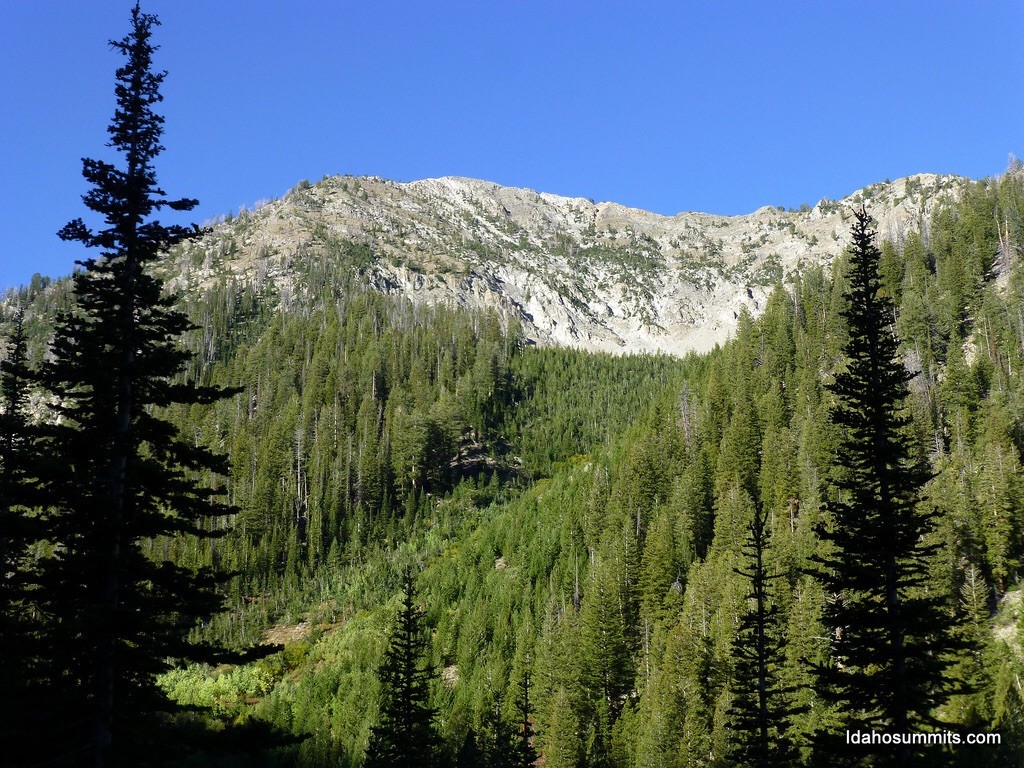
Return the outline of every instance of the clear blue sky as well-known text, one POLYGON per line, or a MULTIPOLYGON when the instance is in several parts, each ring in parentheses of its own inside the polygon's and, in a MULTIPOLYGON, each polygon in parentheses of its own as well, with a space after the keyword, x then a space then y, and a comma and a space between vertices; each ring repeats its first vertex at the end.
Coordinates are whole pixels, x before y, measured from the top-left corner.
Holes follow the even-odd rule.
MULTIPOLYGON (((997 2, 638 2, 319 0, 145 0, 143 9, 160 15, 158 65, 170 71, 165 83, 166 151, 157 161, 160 180, 170 195, 199 197, 198 221, 283 193, 301 179, 339 173, 370 174, 401 180, 447 175, 470 176, 562 194, 609 200, 668 214, 691 209, 735 215, 768 204, 794 206, 848 193, 868 183, 924 171, 982 177, 1003 171, 1009 153, 1024 154, 1024 2, 997 2)), ((80 157, 102 155, 113 99, 113 71, 120 62, 105 40, 126 34, 131 2, 114 0, 0 0, 0 228, 0 289, 26 281, 34 273, 65 275, 83 252, 53 234, 69 219, 83 214, 80 157)))

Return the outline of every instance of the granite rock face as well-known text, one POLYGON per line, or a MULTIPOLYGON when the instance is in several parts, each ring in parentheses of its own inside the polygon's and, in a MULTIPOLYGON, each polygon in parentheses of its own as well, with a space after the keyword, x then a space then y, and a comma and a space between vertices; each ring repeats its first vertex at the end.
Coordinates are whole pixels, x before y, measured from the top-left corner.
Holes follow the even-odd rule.
POLYGON ((791 281, 811 265, 826 265, 847 246, 852 208, 863 204, 878 223, 880 236, 898 243, 909 232, 924 227, 936 205, 956 198, 968 180, 959 177, 924 174, 869 186, 838 201, 822 200, 815 207, 793 212, 767 206, 740 217, 688 212, 669 217, 610 203, 558 196, 471 179, 450 177, 401 183, 373 177, 329 177, 316 184, 302 182, 285 196, 217 224, 175 257, 172 288, 197 291, 214 279, 271 284, 282 302, 308 291, 311 271, 324 280, 336 279, 343 270, 358 269, 371 287, 419 302, 492 309, 519 322, 533 342, 617 353, 706 351, 731 336, 743 307, 756 316, 775 283, 791 281))

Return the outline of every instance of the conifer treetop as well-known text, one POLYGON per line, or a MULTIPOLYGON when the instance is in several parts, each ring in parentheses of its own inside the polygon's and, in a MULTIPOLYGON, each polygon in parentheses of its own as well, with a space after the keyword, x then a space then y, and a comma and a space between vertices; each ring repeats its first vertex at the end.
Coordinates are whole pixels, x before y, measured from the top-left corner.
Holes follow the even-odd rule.
POLYGON ((140 262, 148 261, 167 248, 197 233, 197 228, 177 225, 164 225, 155 220, 146 221, 153 213, 166 207, 176 211, 190 211, 199 201, 190 198, 168 199, 157 181, 153 160, 165 149, 160 142, 165 119, 152 108, 164 99, 159 91, 167 71, 153 71, 153 54, 159 48, 151 43, 152 29, 160 24, 156 16, 142 12, 137 3, 132 9, 132 30, 125 38, 108 41, 112 48, 127 57, 124 65, 117 69, 115 77, 116 108, 113 119, 107 129, 110 139, 106 144, 123 155, 125 165, 120 168, 107 161, 83 157, 83 175, 92 187, 82 198, 87 208, 101 215, 108 226, 95 232, 80 218, 73 219, 57 235, 65 240, 82 242, 86 247, 102 248, 106 257, 129 256, 140 262))

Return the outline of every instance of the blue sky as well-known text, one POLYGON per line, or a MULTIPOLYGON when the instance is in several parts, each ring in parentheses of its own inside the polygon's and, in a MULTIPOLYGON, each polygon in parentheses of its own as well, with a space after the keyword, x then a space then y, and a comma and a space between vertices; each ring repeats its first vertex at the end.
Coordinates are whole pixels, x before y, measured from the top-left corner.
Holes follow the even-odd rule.
MULTIPOLYGON (((691 209, 736 215, 766 204, 793 206, 842 195, 875 181, 926 171, 981 177, 1003 171, 1010 152, 1024 156, 1024 3, 1013 2, 536 2, 351 0, 279 2, 228 0, 147 0, 143 9, 159 15, 157 64, 170 72, 165 82, 166 150, 156 165, 168 194, 200 198, 199 221, 284 193, 299 180, 337 173, 370 174, 401 180, 447 175, 471 176, 555 193, 607 200, 668 214, 691 209)), ((101 156, 113 103, 113 72, 120 62, 105 40, 126 34, 131 3, 112 0, 0 0, 0 163, 1 289, 27 281, 33 273, 64 275, 84 252, 53 234, 68 220, 83 214, 80 157, 101 156)))

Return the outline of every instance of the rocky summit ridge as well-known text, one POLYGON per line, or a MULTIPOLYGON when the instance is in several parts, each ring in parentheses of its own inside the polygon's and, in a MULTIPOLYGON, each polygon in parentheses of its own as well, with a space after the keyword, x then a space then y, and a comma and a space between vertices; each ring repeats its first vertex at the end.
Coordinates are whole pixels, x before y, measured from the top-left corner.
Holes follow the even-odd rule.
POLYGON ((332 281, 344 270, 358 269, 371 287, 421 303, 443 303, 473 309, 490 309, 519 320, 528 338, 541 345, 561 345, 617 353, 706 351, 731 336, 743 307, 757 315, 775 283, 790 282, 809 265, 826 265, 848 245, 852 208, 863 204, 876 220, 881 237, 899 243, 908 232, 924 228, 936 206, 956 198, 969 180, 960 177, 924 174, 870 185, 846 197, 791 211, 769 206, 736 217, 689 212, 667 217, 613 203, 566 197, 466 178, 449 177, 401 183, 374 177, 330 176, 315 184, 302 182, 284 196, 213 224, 205 234, 175 256, 171 285, 178 290, 197 291, 219 279, 268 286, 286 303, 311 290, 310 274, 332 281))

